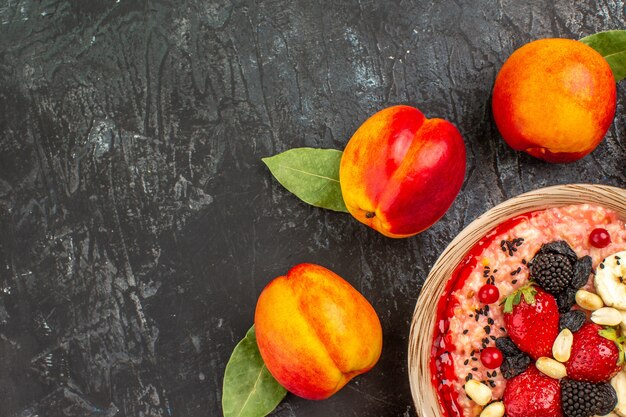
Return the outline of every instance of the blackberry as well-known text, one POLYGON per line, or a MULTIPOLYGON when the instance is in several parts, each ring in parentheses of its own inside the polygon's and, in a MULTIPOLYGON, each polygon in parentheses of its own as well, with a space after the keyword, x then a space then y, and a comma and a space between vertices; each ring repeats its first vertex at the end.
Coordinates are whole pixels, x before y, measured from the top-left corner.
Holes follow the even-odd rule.
POLYGON ((573 333, 579 330, 586 321, 586 316, 584 312, 579 310, 573 310, 560 315, 559 324, 559 332, 566 328, 570 330, 573 333))
POLYGON ((542 287, 551 294, 557 294, 569 287, 572 281, 574 269, 570 258, 564 255, 556 253, 545 253, 539 252, 533 259, 531 263, 530 270, 531 277, 542 287))
POLYGON ((505 356, 504 360, 500 367, 501 372, 504 378, 510 379, 522 373, 527 369, 531 362, 531 358, 523 353, 516 356, 505 356))
POLYGON ((605 415, 611 412, 616 406, 618 401, 616 392, 610 383, 600 383, 596 384, 586 382, 564 379, 561 381, 562 397, 561 399, 563 412, 565 417, 590 417, 596 415, 605 415))

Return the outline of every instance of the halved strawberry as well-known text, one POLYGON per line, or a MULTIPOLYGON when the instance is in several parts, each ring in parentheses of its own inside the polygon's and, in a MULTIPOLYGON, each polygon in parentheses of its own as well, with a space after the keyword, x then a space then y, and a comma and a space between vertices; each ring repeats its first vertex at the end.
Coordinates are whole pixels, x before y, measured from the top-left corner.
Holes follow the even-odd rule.
POLYGON ((605 328, 594 323, 588 323, 582 327, 579 331, 575 332, 571 352, 570 358, 566 365, 568 377, 574 380, 592 382, 603 382, 608 381, 620 371, 624 356, 622 344, 623 340, 618 335, 617 331, 613 328, 605 328))
POLYGON ((559 315, 557 303, 554 297, 539 287, 530 284, 521 288, 506 298, 504 302, 504 319, 507 332, 512 341, 523 351, 527 353, 534 359, 544 356, 551 357, 552 347, 559 332, 559 315))
POLYGON ((549 377, 543 374, 532 364, 528 369, 519 375, 507 381, 506 387, 503 396, 503 400, 507 417, 560 417, 563 415, 561 405, 561 390, 560 381, 549 377))

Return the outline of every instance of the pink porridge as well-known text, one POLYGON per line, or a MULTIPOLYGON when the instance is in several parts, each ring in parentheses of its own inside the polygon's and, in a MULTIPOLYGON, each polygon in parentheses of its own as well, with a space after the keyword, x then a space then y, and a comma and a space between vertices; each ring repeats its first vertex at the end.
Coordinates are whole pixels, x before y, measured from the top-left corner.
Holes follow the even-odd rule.
MULTIPOLYGON (((589 255, 592 259, 593 270, 607 256, 626 249, 626 228, 615 212, 600 206, 581 204, 543 210, 519 216, 501 225, 482 239, 458 267, 438 304, 437 319, 432 351, 431 372, 443 413, 447 417, 478 417, 482 408, 467 396, 463 387, 470 378, 482 382, 491 387, 494 401, 502 397, 507 382, 499 369, 486 369, 480 361, 480 352, 486 347, 494 346, 497 338, 506 335, 502 307, 498 302, 486 305, 478 300, 479 290, 486 284, 493 284, 498 288, 501 300, 530 281, 528 264, 543 244, 561 240, 567 241, 578 257, 589 255), (589 242, 590 232, 599 227, 606 229, 611 236, 611 243, 603 248, 593 247, 589 242)), ((593 290, 591 274, 586 289, 593 290)))

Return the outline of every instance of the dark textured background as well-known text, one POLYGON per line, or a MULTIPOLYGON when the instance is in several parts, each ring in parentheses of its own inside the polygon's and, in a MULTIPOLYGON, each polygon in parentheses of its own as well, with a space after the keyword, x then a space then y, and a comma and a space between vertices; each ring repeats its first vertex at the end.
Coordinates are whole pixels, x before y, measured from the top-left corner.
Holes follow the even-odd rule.
POLYGON ((219 416, 223 370, 233 347, 251 325, 256 299, 265 283, 303 261, 326 265, 347 279, 371 301, 382 319, 385 345, 379 365, 325 402, 309 402, 289 395, 276 411, 275 416, 413 416, 407 376, 406 347, 412 310, 428 269, 451 238, 482 212, 509 197, 543 186, 576 181, 626 186, 625 159, 624 85, 619 87, 617 117, 605 140, 591 156, 570 165, 550 165, 512 151, 500 139, 490 115, 490 90, 499 67, 514 49, 533 39, 552 36, 577 38, 602 30, 625 27, 624 4, 620 1, 373 1, 259 1, 3 0, 0 4, 0 416, 219 416), (468 170, 463 190, 447 215, 431 229, 414 238, 391 241, 344 215, 306 206, 273 180, 259 158, 299 146, 343 148, 356 127, 371 113, 397 102, 417 105, 427 116, 448 118, 460 128, 468 146, 468 170))

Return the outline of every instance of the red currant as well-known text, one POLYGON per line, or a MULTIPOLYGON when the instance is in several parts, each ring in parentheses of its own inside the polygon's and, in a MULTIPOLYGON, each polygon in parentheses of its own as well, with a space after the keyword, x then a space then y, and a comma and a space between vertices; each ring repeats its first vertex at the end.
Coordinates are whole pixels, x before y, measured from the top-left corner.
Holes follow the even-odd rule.
POLYGON ((484 366, 489 369, 493 369, 497 368, 501 365, 503 361, 503 357, 502 353, 498 348, 494 347, 488 347, 483 349, 480 356, 481 361, 484 366))
POLYGON ((607 246, 611 243, 611 239, 609 234, 607 230, 603 228, 596 228, 590 233, 589 238, 591 245, 597 248, 603 248, 607 246))
POLYGON ((491 304, 496 302, 499 300, 500 294, 498 288, 494 285, 488 284, 481 287, 478 294, 479 301, 484 304, 491 304))

